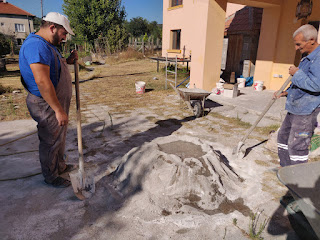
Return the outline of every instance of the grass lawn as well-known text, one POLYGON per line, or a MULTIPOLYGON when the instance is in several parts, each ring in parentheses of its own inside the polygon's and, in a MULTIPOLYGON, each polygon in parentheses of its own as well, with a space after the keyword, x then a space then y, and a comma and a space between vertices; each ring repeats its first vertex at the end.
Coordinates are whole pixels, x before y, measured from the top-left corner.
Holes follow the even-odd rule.
MULTIPOLYGON (((169 89, 165 90, 165 76, 164 71, 156 72, 156 63, 138 53, 133 53, 129 51, 120 54, 114 57, 107 57, 105 65, 93 65, 94 70, 90 73, 82 67, 80 71, 80 86, 81 108, 85 109, 87 105, 96 104, 102 104, 106 105, 112 109, 112 114, 122 113, 135 108, 151 106, 157 104, 167 96, 167 94, 172 94, 173 90, 169 89), (146 82, 146 94, 140 95, 135 92, 135 81, 142 81, 146 82)), ((27 94, 20 81, 20 73, 18 63, 12 63, 7 65, 7 72, 0 73, 0 91, 5 92, 0 95, 1 104, 0 113, 0 121, 7 121, 30 118, 25 101, 27 94), (21 93, 13 93, 17 89, 21 93)), ((75 101, 74 93, 73 95, 70 111, 71 118, 75 117, 75 101)), ((178 82, 181 82, 189 75, 185 73, 178 76, 178 82)), ((74 79, 74 73, 71 74, 74 79)))

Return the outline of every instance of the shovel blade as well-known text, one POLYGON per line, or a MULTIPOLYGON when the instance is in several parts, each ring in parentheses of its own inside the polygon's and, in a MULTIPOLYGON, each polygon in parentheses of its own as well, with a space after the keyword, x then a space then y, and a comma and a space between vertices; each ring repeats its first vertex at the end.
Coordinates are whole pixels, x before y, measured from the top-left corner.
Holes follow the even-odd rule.
POLYGON ((79 171, 74 171, 69 173, 71 182, 72 184, 73 190, 78 199, 83 200, 87 198, 90 198, 95 191, 95 186, 94 177, 85 175, 79 171))
POLYGON ((232 153, 233 155, 237 154, 238 155, 240 150, 244 144, 241 140, 235 148, 234 146, 232 153))

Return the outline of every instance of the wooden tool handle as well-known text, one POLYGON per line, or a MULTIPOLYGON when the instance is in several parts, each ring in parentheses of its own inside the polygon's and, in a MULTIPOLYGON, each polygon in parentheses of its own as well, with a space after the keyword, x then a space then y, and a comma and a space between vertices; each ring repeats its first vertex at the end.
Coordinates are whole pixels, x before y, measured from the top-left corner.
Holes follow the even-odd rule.
POLYGON ((81 120, 80 98, 79 83, 79 68, 77 60, 76 59, 74 63, 75 81, 75 88, 76 98, 77 126, 78 147, 79 157, 79 171, 82 173, 84 173, 84 165, 83 152, 82 139, 81 120))
MULTIPOLYGON (((278 98, 272 98, 268 104, 265 108, 263 112, 260 114, 258 118, 255 122, 247 132, 245 136, 241 139, 241 142, 244 142, 250 134, 258 124, 277 99, 278 98)), ((283 91, 290 82, 291 82, 292 76, 289 76, 288 78, 278 91, 277 90, 276 96, 278 97, 283 91)))

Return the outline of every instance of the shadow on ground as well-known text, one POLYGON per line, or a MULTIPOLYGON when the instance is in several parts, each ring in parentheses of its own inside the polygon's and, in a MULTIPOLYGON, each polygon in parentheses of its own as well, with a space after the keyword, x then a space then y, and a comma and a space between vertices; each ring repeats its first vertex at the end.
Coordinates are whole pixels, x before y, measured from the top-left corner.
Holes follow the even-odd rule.
MULTIPOLYGON (((69 239, 74 236, 90 229, 96 229, 88 235, 92 238, 96 237, 99 238, 99 231, 97 231, 100 227, 104 229, 109 228, 116 232, 126 227, 121 223, 114 221, 112 216, 133 196, 143 190, 141 184, 145 175, 148 173, 143 169, 141 170, 139 180, 134 186, 125 184, 126 182, 130 182, 130 174, 121 184, 121 189, 116 191, 111 184, 113 178, 120 174, 125 167, 126 163, 124 163, 110 176, 106 176, 96 183, 96 192, 91 199, 86 200, 82 202, 76 199, 71 188, 65 189, 57 189, 44 184, 42 175, 17 180, 0 182, 0 189, 3 194, 0 198, 2 208, 0 212, 2 216, 6 216, 6 222, 1 224, 2 234, 5 238, 14 239, 20 237, 26 239, 39 239, 43 238, 54 239, 69 239), (102 217, 106 218, 103 223, 99 222, 102 217), (10 199, 9 203, 6 199, 10 199)), ((112 163, 112 158, 116 156, 120 158, 132 149, 136 147, 132 154, 141 150, 141 146, 145 143, 154 140, 155 138, 168 136, 179 129, 184 122, 192 121, 195 117, 188 117, 181 120, 173 119, 160 120, 156 122, 156 126, 149 129, 143 132, 135 134, 124 141, 120 139, 112 146, 112 152, 111 157, 106 158, 108 163, 112 163)), ((91 130, 104 125, 100 122, 96 122, 83 127, 84 137, 84 143, 96 139, 95 145, 103 144, 97 136, 102 133, 93 133, 91 130), (90 135, 90 139, 86 138, 90 135)), ((75 150, 76 140, 76 129, 69 127, 68 136, 75 150)), ((2 142, 6 143, 22 137, 28 135, 28 133, 12 137, 6 137, 5 132, 2 137, 2 142)), ((117 130, 122 126, 120 125, 114 125, 112 129, 105 128, 103 134, 106 132, 117 135, 117 130)), ((93 151, 105 153, 111 149, 98 146, 93 151)), ((34 138, 38 138, 35 133, 34 138)))

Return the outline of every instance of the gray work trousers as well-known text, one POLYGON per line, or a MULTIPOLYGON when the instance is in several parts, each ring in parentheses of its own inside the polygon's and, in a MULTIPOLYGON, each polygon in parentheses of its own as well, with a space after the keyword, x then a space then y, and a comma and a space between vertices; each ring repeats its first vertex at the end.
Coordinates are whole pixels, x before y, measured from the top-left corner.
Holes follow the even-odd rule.
POLYGON ((280 164, 283 168, 285 166, 298 164, 308 162, 309 149, 310 141, 317 123, 316 118, 320 111, 320 108, 316 108, 310 115, 298 115, 287 113, 279 131, 277 140, 278 144, 278 155, 280 159, 280 164))

